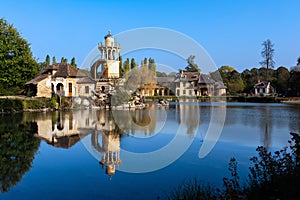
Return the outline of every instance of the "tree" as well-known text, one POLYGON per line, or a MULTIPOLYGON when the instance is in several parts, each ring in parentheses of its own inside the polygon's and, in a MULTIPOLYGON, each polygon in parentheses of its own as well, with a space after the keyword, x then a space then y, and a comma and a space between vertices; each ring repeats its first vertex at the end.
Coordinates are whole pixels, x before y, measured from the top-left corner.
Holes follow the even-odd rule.
POLYGON ((194 62, 195 57, 196 56, 192 55, 187 58, 188 66, 186 67, 185 68, 186 71, 189 72, 198 72, 199 70, 198 65, 195 63, 194 62))
POLYGON ((142 67, 148 67, 148 62, 147 58, 144 58, 144 61, 142 63, 142 67))
POLYGON ((75 58, 74 56, 71 60, 71 66, 72 66, 76 68, 77 66, 75 59, 75 58))
POLYGON ((151 72, 152 72, 154 77, 156 77, 156 65, 154 59, 150 58, 149 57, 149 62, 148 67, 151 72))
POLYGON ((10 24, 4 19, 0 19, 0 72, 0 94, 14 94, 19 91, 25 89, 25 83, 31 79, 37 74, 40 69, 38 64, 33 57, 32 54, 29 43, 24 39, 20 35, 18 31, 10 24))
POLYGON ((136 69, 137 65, 134 58, 132 58, 130 64, 130 66, 131 70, 136 69))
POLYGON ((129 58, 127 58, 123 65, 124 73, 124 74, 127 79, 128 75, 128 74, 130 70, 130 63, 129 58))
POLYGON ((46 66, 49 66, 50 64, 50 57, 51 56, 47 55, 45 61, 46 66))
POLYGON ((68 62, 67 58, 62 57, 61 59, 61 63, 67 63, 68 62))
POLYGON ((122 61, 122 57, 119 53, 119 77, 123 77, 124 73, 123 66, 122 68, 123 62, 122 61))
POLYGON ((238 93, 243 91, 245 87, 244 83, 239 72, 236 71, 233 67, 229 66, 223 66, 217 70, 219 71, 212 74, 213 79, 216 76, 213 74, 220 74, 221 77, 213 80, 219 81, 223 81, 224 83, 227 87, 229 93, 234 94, 238 93), (219 79, 222 78, 222 80, 219 79))
POLYGON ((275 72, 275 76, 272 82, 272 84, 275 88, 277 93, 280 94, 285 94, 288 88, 287 87, 288 80, 290 77, 290 73, 286 67, 280 66, 275 72))
POLYGON ((54 55, 52 58, 52 64, 56 64, 56 62, 57 64, 56 59, 54 55))
POLYGON ((266 67, 267 71, 266 76, 266 81, 268 81, 268 69, 270 68, 274 68, 275 62, 273 61, 274 47, 274 43, 273 45, 269 39, 262 43, 263 48, 261 52, 262 58, 263 56, 263 61, 262 61, 259 63, 263 66, 261 67, 266 67))
POLYGON ((167 77, 168 76, 165 72, 161 72, 157 71, 156 72, 157 77, 167 77))

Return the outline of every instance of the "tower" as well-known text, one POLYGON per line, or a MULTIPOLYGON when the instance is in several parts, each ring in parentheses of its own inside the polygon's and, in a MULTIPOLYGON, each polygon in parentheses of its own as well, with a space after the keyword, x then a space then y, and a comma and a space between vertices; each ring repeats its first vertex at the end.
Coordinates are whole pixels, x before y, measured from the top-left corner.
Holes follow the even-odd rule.
POLYGON ((101 66, 101 77, 98 78, 102 78, 107 79, 115 78, 119 78, 119 58, 120 46, 119 44, 114 42, 114 37, 109 31, 107 35, 104 37, 105 41, 104 43, 100 42, 98 45, 98 49, 99 49, 101 55, 98 66, 94 68, 94 77, 92 78, 96 79, 96 72, 98 67, 101 66))

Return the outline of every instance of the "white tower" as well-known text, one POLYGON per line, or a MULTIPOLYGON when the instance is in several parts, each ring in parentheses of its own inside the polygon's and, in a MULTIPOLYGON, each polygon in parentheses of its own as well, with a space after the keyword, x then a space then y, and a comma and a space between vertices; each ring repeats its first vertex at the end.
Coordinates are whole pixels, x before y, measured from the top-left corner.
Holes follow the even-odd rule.
POLYGON ((105 41, 105 43, 100 42, 98 45, 98 48, 101 54, 101 57, 99 61, 99 65, 94 67, 94 71, 93 78, 96 79, 96 72, 98 67, 101 66, 101 74, 102 74, 100 78, 108 79, 113 78, 119 78, 119 58, 120 46, 119 44, 114 42, 114 38, 110 31, 109 31, 107 35, 104 37, 105 41))

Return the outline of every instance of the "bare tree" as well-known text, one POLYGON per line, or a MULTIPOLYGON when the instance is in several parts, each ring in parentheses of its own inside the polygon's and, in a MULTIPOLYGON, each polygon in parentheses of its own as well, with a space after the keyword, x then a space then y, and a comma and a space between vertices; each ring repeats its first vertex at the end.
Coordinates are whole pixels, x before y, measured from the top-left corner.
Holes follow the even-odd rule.
POLYGON ((275 62, 273 61, 274 47, 273 49, 274 43, 273 45, 269 39, 262 43, 263 48, 261 52, 261 54, 264 60, 259 63, 263 66, 261 67, 266 67, 267 71, 266 76, 266 81, 268 81, 268 69, 270 68, 274 68, 275 62))

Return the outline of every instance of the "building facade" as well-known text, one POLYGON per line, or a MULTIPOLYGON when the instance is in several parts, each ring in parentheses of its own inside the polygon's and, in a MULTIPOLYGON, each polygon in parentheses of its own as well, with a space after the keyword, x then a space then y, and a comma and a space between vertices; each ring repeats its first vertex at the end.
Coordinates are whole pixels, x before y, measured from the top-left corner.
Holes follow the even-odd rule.
POLYGON ((226 91, 227 87, 221 82, 216 81, 212 79, 210 75, 204 74, 199 73, 201 72, 187 72, 181 71, 181 73, 177 74, 177 75, 174 81, 176 85, 175 86, 176 96, 196 97, 205 96, 222 96, 226 94, 226 91))
POLYGON ((47 66, 44 70, 37 74, 35 78, 26 83, 26 88, 27 94, 31 96, 51 98, 55 94, 60 96, 69 97, 81 97, 81 96, 85 97, 90 96, 92 91, 95 90, 95 82, 87 76, 82 73, 76 68, 67 63, 59 63, 47 66))

